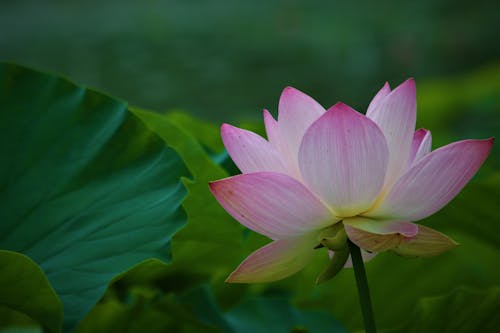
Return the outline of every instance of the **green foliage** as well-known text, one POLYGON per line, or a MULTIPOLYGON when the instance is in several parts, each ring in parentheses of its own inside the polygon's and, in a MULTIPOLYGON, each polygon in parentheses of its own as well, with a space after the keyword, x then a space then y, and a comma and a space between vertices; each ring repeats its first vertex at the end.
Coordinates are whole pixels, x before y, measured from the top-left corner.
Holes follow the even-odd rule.
POLYGON ((203 284, 176 295, 163 293, 157 290, 133 287, 125 301, 120 301, 114 294, 109 294, 103 302, 95 307, 88 316, 79 326, 76 333, 97 332, 121 332, 143 332, 146 327, 148 332, 205 332, 238 333, 263 332, 271 331, 278 333, 301 332, 319 333, 324 332, 344 333, 345 331, 335 319, 326 312, 318 312, 297 310, 290 303, 288 297, 281 295, 263 295, 247 297, 230 309, 222 310, 219 306, 209 286, 203 284))
MULTIPOLYGON (((14 289, 11 274, 0 275, 0 299, 11 308, 25 314, 56 333, 58 320, 57 299, 61 300, 64 311, 65 330, 69 331, 90 310, 76 332, 214 332, 235 333, 258 332, 344 332, 338 321, 350 331, 361 329, 362 325, 353 271, 345 268, 329 282, 316 287, 315 279, 328 265, 327 249, 319 249, 316 258, 305 270, 283 281, 250 286, 225 284, 223 280, 250 253, 269 240, 245 229, 223 210, 210 193, 207 183, 238 172, 226 157, 216 124, 208 124, 179 111, 163 115, 134 108, 129 111, 124 103, 79 87, 53 76, 37 73, 11 65, 2 65, 0 69, 0 172, 0 248, 18 252, 5 252, 16 258, 6 264, 0 255, 1 271, 22 270, 23 274, 34 273, 29 280, 20 279, 14 289), (28 309, 20 301, 28 297, 43 303, 43 308, 33 301, 28 309), (114 282, 96 306, 110 281, 114 282)), ((405 259, 390 253, 381 254, 366 265, 377 326, 392 332, 418 331, 441 332, 491 331, 499 325, 492 316, 500 301, 498 286, 500 273, 497 269, 500 225, 497 210, 497 199, 500 195, 500 174, 495 170, 496 156, 491 156, 484 171, 450 204, 432 217, 420 222, 448 234, 462 244, 456 250, 430 259, 405 259), (451 294, 458 286, 469 286, 482 292, 461 288, 451 294), (461 318, 474 318, 469 322, 456 320, 455 314, 461 318)), ((443 129, 444 136, 437 135, 438 145, 455 139, 452 123, 442 121, 454 116, 449 110, 433 117, 432 105, 423 102, 422 119, 429 120, 431 130, 443 129)), ((470 103, 489 94, 480 89, 463 100, 470 103)), ((450 99, 439 104, 446 109, 458 104, 450 99)), ((420 98, 432 97, 424 84, 420 98)), ((463 89, 469 91, 468 84, 479 81, 463 79, 463 89)), ((248 123, 244 126, 262 130, 262 126, 248 123)), ((0 319, 8 314, 0 307, 0 319)))
MULTIPOLYGON (((435 258, 423 259, 405 259, 388 253, 380 255, 367 265, 368 277, 372 292, 377 323, 381 327, 392 327, 402 322, 413 310, 416 300, 426 296, 447 293, 453 286, 468 285, 478 288, 486 288, 496 285, 500 277, 500 272, 495 269, 498 247, 497 235, 500 227, 496 205, 496 198, 500 197, 500 176, 483 171, 483 176, 469 184, 459 196, 440 212, 420 223, 433 227, 450 235, 462 244, 459 248, 435 258)), ((362 325, 354 281, 353 272, 349 269, 342 271, 339 276, 323 286, 318 287, 314 286, 314 279, 328 264, 327 254, 323 253, 303 272, 281 282, 251 286, 250 293, 259 293, 265 290, 278 290, 291 292, 301 307, 330 309, 349 329, 359 329, 362 325)), ((263 237, 248 231, 242 258, 266 242, 263 237)), ((189 126, 192 135, 203 141, 203 128, 198 125, 195 130, 189 126)), ((226 300, 227 295, 220 293, 220 289, 229 289, 233 286, 217 287, 218 291, 217 296, 222 301, 226 300)), ((485 167, 495 163, 492 155, 485 167)), ((243 127, 255 129, 255 125, 247 124, 243 127)), ((233 174, 239 171, 229 168, 233 174)), ((206 132, 214 132, 213 127, 206 132)), ((185 120, 189 116, 181 116, 185 120)), ((443 127, 441 122, 436 122, 443 127)), ((423 118, 427 117, 425 112, 423 118)))
POLYGON ((134 113, 179 153, 195 178, 195 182, 185 181, 188 191, 188 196, 183 204, 185 210, 188 216, 188 225, 174 237, 172 244, 173 261, 169 268, 170 271, 189 276, 200 275, 211 276, 215 278, 225 278, 231 269, 235 267, 241 258, 241 253, 243 234, 241 225, 233 220, 220 206, 210 193, 208 185, 209 181, 227 177, 227 173, 219 166, 213 162, 196 139, 182 128, 182 122, 177 123, 177 118, 135 109, 134 113))
POLYGON ((424 221, 423 223, 440 230, 453 232, 455 230, 474 237, 486 245, 487 244, 497 249, 500 249, 500 240, 497 235, 500 230, 500 218, 498 212, 498 199, 500 196, 500 173, 497 172, 488 177, 483 178, 469 185, 450 203, 442 210, 424 221))
MULTIPOLYGON (((261 120, 261 109, 265 107, 276 112, 277 99, 283 87, 290 85, 308 92, 327 107, 341 100, 361 111, 368 105, 369 99, 387 79, 394 84, 414 75, 419 83, 432 76, 451 77, 446 84, 460 79, 460 74, 500 59, 499 1, 492 0, 480 1, 450 0, 405 2, 396 0, 379 1, 375 7, 370 0, 351 1, 269 0, 237 1, 216 0, 195 2, 182 0, 157 1, 146 7, 143 2, 134 0, 33 1, 10 1, 0 13, 1 58, 14 60, 65 73, 79 81, 123 97, 135 104, 161 111, 168 107, 181 108, 207 120, 219 122, 237 122, 243 119, 261 120)), ((436 101, 448 100, 451 95, 469 95, 468 91, 436 90, 436 101)), ((437 107, 438 113, 448 111, 437 107)))
POLYGON ((444 296, 428 297, 420 299, 414 312, 411 318, 407 324, 397 329, 389 331, 391 333, 417 333, 421 332, 436 333, 458 333, 481 332, 496 332, 500 326, 500 318, 497 311, 500 307, 500 287, 495 287, 490 289, 478 291, 467 288, 459 288, 444 296))
POLYGON ((224 148, 220 134, 220 126, 207 122, 205 122, 186 113, 178 110, 172 110, 163 116, 184 132, 184 135, 188 134, 194 138, 198 143, 207 148, 212 152, 220 152, 224 150, 224 148))
POLYGON ((36 263, 28 257, 19 253, 4 250, 0 250, 0 292, 0 305, 25 314, 37 321, 50 332, 59 332, 62 324, 62 306, 58 297, 52 288, 44 273, 36 263))
POLYGON ((131 291, 127 302, 122 302, 115 297, 109 297, 92 309, 88 316, 84 319, 78 327, 76 333, 158 333, 171 332, 194 333, 201 332, 214 333, 219 332, 215 327, 207 325, 201 322, 194 316, 192 312, 181 304, 171 295, 166 295, 159 293, 153 293, 147 290, 138 290, 136 289, 131 291))
MULTIPOLYGON (((500 63, 495 63, 463 75, 458 75, 436 79, 420 80, 417 84, 418 111, 417 118, 417 125, 432 130, 434 148, 459 140, 472 138, 483 139, 498 135, 500 128, 500 115, 499 111, 500 101, 500 63)), ((497 142, 493 147, 492 153, 487 162, 479 172, 480 176, 497 170, 500 165, 500 147, 497 142)))
POLYGON ((110 280, 141 261, 153 257, 168 261, 171 236, 185 225, 185 215, 180 206, 186 192, 179 178, 189 174, 178 155, 128 111, 125 103, 73 84, 66 80, 13 65, 0 65, 0 248, 23 253, 39 265, 62 302, 64 313, 64 330, 69 331, 95 304, 103 294, 110 280))
POLYGON ((286 295, 276 294, 253 296, 248 296, 227 311, 222 312, 217 305, 213 296, 207 287, 198 287, 184 294, 179 298, 182 302, 188 305, 201 321, 220 328, 222 332, 229 333, 274 332, 278 333, 299 332, 325 332, 344 333, 345 331, 339 323, 325 311, 307 311, 299 310, 290 305, 289 299, 286 295))

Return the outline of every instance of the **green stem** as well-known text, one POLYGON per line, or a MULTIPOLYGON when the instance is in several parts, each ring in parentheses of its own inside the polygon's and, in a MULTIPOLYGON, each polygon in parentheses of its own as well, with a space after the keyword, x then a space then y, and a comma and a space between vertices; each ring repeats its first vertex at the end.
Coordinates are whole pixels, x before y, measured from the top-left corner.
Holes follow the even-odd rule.
POLYGON ((354 269, 355 277, 358 290, 359 299, 361 307, 364 323, 366 333, 376 333, 376 328, 373 313, 368 285, 363 260, 361 255, 360 248, 350 241, 348 241, 350 251, 351 255, 352 264, 354 269))

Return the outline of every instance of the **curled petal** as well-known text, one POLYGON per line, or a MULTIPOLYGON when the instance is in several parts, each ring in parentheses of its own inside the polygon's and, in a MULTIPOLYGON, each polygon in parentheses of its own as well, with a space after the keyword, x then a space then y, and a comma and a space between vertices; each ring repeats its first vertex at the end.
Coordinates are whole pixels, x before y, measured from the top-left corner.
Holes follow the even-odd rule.
POLYGON ((246 173, 262 171, 284 172, 286 168, 277 150, 267 141, 255 133, 226 124, 222 124, 221 133, 223 142, 229 154, 242 173, 246 173))
POLYGON ((338 216, 354 216, 368 209, 381 189, 386 171, 388 155, 388 149, 383 134, 374 122, 342 103, 337 103, 309 127, 303 139, 299 153, 299 168, 305 183, 324 201, 331 206, 338 216))
POLYGON ((367 117, 373 120, 380 128, 384 134, 389 148, 389 157, 384 188, 387 189, 396 181, 406 168, 415 127, 416 117, 416 91, 414 79, 409 79, 397 87, 384 98, 380 101, 379 105, 370 112, 367 117))
POLYGON ((368 232, 346 225, 346 232, 350 240, 355 244, 362 249, 373 252, 380 252, 392 249, 400 245, 404 238, 404 236, 398 233, 388 234, 376 234, 368 232))
POLYGON ((404 237, 412 237, 416 235, 418 231, 418 226, 410 222, 400 221, 378 221, 360 217, 356 217, 343 220, 345 229, 349 239, 361 248, 373 252, 379 252, 391 249, 399 245, 404 237))
POLYGON ((300 91, 291 87, 288 87, 283 90, 279 102, 278 113, 278 123, 283 138, 286 143, 290 157, 294 162, 296 164, 300 144, 303 136, 309 126, 325 112, 325 109, 311 97, 300 91))
POLYGON ((456 247, 459 244, 447 236, 439 232, 425 226, 419 225, 419 230, 416 236, 404 239, 398 246, 391 250, 401 256, 412 257, 429 257, 437 255, 456 247))
POLYGON ((268 172, 260 172, 234 176, 210 183, 210 189, 223 208, 237 220, 247 227, 272 239, 278 239, 294 237, 328 226, 338 221, 324 205, 301 183, 289 176, 283 174, 268 172))
POLYGON ((317 242, 317 235, 313 233, 300 237, 287 239, 277 240, 261 248, 254 252, 241 263, 233 273, 227 278, 226 282, 235 283, 250 283, 269 282, 279 280, 287 277, 301 270, 310 260, 315 251, 314 248, 317 242))
POLYGON ((418 231, 418 225, 410 222, 404 221, 387 221, 375 220, 367 218, 361 217, 355 217, 351 218, 343 219, 343 223, 347 230, 348 227, 358 229, 370 233, 383 235, 399 233, 407 237, 411 237, 416 235, 418 231))
POLYGON ((408 162, 408 168, 420 160, 420 159, 431 151, 432 141, 432 136, 430 131, 422 128, 415 131, 410 151, 410 154, 408 162))
POLYGON ((422 158, 402 176, 383 200, 370 211, 363 215, 367 216, 387 219, 420 220, 436 212, 453 199, 478 170, 487 157, 493 144, 493 139, 486 140, 467 140, 456 142, 440 148, 426 155, 422 158))

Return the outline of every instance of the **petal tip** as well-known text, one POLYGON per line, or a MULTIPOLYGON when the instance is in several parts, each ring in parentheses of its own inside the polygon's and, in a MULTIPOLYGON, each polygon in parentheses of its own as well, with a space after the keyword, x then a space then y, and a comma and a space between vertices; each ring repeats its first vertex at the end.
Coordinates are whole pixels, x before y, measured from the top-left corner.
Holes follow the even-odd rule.
POLYGON ((352 108, 348 105, 342 102, 337 102, 326 111, 329 112, 335 112, 350 113, 354 112, 357 113, 357 111, 352 108))
POLYGON ((420 134, 424 134, 425 135, 428 131, 429 133, 429 130, 424 128, 420 128, 415 131, 415 132, 420 134))
POLYGON ((266 124, 270 122, 276 122, 276 121, 273 116, 269 111, 269 110, 264 108, 263 111, 263 116, 265 124, 266 124))
POLYGON ((215 195, 216 190, 218 186, 219 181, 209 181, 208 184, 210 191, 215 195))
POLYGON ((222 179, 211 181, 208 182, 208 185, 211 192, 215 195, 216 195, 216 193, 220 187, 221 186, 223 186, 226 180, 227 179, 231 178, 232 177, 227 177, 229 178, 222 179))
POLYGON ((225 123, 224 122, 221 126, 221 135, 223 135, 233 130, 235 127, 229 124, 225 123))
POLYGON ((389 95, 390 96, 398 96, 396 95, 405 96, 406 98, 411 97, 416 98, 416 84, 414 79, 413 78, 409 78, 396 87, 394 90, 393 89, 389 95))
MULTIPOLYGON (((470 141, 474 142, 479 145, 480 145, 484 152, 488 154, 489 154, 493 145, 495 141, 495 137, 491 137, 487 139, 471 140, 470 141)), ((467 141, 469 140, 465 140, 463 141, 467 141)))
POLYGON ((237 270, 235 270, 226 278, 224 282, 227 283, 245 283, 244 281, 240 281, 238 278, 237 270))
POLYGON ((416 90, 416 83, 414 79, 415 78, 409 78, 398 86, 392 91, 400 90, 400 89, 405 91, 409 93, 411 92, 415 92, 416 90))
POLYGON ((295 88, 290 86, 286 86, 283 90, 281 94, 281 96, 292 94, 294 94, 298 93, 302 94, 302 92, 295 88))
POLYGON ((408 82, 408 84, 411 84, 415 85, 415 79, 412 77, 408 78, 405 82, 404 80, 404 83, 408 82))

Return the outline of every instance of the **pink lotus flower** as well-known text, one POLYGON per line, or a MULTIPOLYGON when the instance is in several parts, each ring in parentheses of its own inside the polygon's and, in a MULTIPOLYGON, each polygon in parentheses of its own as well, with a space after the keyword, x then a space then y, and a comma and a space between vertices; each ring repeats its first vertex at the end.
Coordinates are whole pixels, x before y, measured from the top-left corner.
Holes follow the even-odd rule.
POLYGON ((310 97, 294 88, 287 87, 280 96, 278 121, 274 120, 268 111, 264 109, 264 119, 268 141, 252 132, 224 124, 221 129, 223 142, 229 154, 243 174, 209 183, 211 191, 225 210, 246 227, 272 239, 271 243, 259 249, 246 258, 226 281, 243 283, 272 281, 284 278, 300 270, 308 263, 320 243, 336 251, 334 242, 330 245, 328 236, 339 236, 339 230, 360 248, 374 253, 390 250, 405 256, 429 256, 438 254, 455 246, 455 242, 443 234, 424 226, 409 222, 424 219, 439 210, 455 197, 476 172, 488 156, 494 140, 466 140, 455 142, 431 152, 431 132, 424 129, 415 130, 416 112, 416 95, 414 79, 409 79, 393 90, 386 83, 369 104, 366 116, 341 103, 336 104, 327 110, 310 97))

